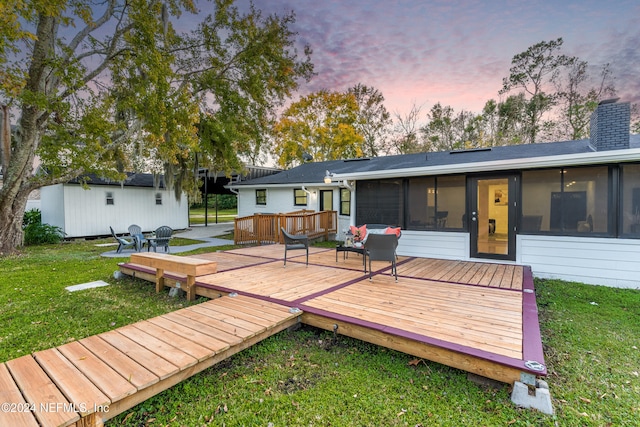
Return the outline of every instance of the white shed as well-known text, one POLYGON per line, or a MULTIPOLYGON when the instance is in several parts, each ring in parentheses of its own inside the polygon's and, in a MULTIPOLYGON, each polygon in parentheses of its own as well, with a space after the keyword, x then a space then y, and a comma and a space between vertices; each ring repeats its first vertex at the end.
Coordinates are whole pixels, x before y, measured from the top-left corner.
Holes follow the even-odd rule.
POLYGON ((129 174, 124 182, 115 182, 91 176, 88 189, 83 188, 77 181, 45 187, 41 189, 41 202, 42 222, 60 227, 68 238, 110 235, 110 227, 119 234, 128 232, 129 225, 134 224, 140 225, 145 232, 154 230, 160 226, 167 225, 175 230, 188 228, 189 222, 189 204, 185 194, 177 201, 173 191, 166 189, 163 182, 158 188, 154 185, 153 174, 129 174))

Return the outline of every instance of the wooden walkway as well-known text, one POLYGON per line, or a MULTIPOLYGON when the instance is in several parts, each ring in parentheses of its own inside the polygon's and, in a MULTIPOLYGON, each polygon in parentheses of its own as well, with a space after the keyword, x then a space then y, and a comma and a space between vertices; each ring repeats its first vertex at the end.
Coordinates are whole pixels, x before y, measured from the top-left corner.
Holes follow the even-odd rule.
POLYGON ((300 313, 284 306, 243 296, 227 296, 121 328, 0 364, 0 402, 4 405, 0 413, 0 426, 91 426, 98 425, 189 377, 278 332, 299 322, 300 313))

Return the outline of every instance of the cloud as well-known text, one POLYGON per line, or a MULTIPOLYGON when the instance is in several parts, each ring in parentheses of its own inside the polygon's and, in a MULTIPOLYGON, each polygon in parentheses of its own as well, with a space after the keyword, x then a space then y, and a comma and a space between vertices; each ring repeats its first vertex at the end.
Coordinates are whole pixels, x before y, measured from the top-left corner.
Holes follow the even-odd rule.
POLYGON ((638 100, 640 90, 638 46, 640 41, 640 31, 634 18, 640 15, 640 6, 635 2, 621 1, 599 2, 558 2, 554 0, 490 2, 478 0, 397 0, 393 1, 375 0, 299 0, 295 1, 255 0, 256 6, 269 13, 295 10, 297 20, 294 26, 301 42, 311 45, 317 74, 300 92, 306 94, 320 89, 343 90, 358 83, 374 86, 382 92, 389 110, 408 111, 414 103, 432 105, 437 102, 460 109, 479 112, 488 99, 497 99, 502 80, 509 72, 511 57, 536 43, 563 37, 565 51, 593 64, 611 62, 617 77, 616 86, 625 97, 638 100))

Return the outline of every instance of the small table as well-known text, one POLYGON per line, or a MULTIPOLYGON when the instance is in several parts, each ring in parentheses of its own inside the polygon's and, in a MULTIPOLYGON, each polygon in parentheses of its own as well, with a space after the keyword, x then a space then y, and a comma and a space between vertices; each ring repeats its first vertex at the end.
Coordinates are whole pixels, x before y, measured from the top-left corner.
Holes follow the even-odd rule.
POLYGON ((363 256, 363 263, 364 273, 368 272, 367 271, 366 264, 366 253, 365 249, 363 245, 358 247, 352 246, 346 246, 343 244, 338 244, 336 247, 336 264, 338 261, 338 253, 342 251, 344 260, 346 257, 347 253, 352 252, 360 254, 363 256))

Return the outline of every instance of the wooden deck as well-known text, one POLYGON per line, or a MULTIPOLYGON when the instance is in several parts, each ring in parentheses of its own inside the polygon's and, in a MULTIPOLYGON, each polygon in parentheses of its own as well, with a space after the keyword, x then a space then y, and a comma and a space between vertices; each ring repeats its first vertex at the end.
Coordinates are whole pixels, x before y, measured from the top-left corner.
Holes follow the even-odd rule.
MULTIPOLYGON (((391 348, 507 383, 522 379, 522 372, 534 375, 546 375, 531 271, 527 267, 510 264, 488 263, 400 257, 398 264, 399 281, 395 282, 389 274, 389 263, 373 262, 374 275, 371 282, 363 272, 361 255, 338 253, 333 249, 311 248, 308 267, 304 263, 304 255, 292 256, 283 269, 283 246, 268 245, 197 256, 218 262, 218 273, 197 277, 196 293, 210 297, 236 293, 276 303, 294 306, 303 311, 302 322, 391 348)), ((124 273, 143 272, 133 266, 123 266, 124 273)))
MULTIPOLYGON (((360 254, 337 254, 333 249, 311 248, 308 267, 302 253, 288 258, 287 267, 283 267, 283 247, 277 244, 196 256, 217 263, 217 272, 196 277, 195 294, 215 298, 207 302, 0 364, 0 403, 9 403, 9 411, 0 411, 0 426, 90 426, 97 425, 187 378, 288 327, 300 322, 377 344, 503 382, 511 383, 546 375, 531 270, 523 266, 401 257, 398 261, 398 283, 389 273, 389 263, 373 262, 373 279, 364 274, 360 254)), ((155 282, 156 269, 129 263, 119 265, 124 273, 155 282)), ((164 272, 165 285, 174 286, 187 280, 186 275, 164 272)))
POLYGON ((7 406, 0 413, 0 426, 96 426, 189 377, 298 322, 300 313, 283 306, 243 296, 227 296, 94 336, 22 357, 0 364, 0 402, 7 406))

